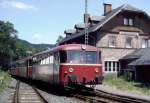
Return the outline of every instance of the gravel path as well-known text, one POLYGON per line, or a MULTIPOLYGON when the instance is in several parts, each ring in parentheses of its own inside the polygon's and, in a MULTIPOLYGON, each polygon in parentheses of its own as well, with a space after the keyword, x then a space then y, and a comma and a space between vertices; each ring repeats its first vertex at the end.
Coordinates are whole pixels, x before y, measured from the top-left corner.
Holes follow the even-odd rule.
POLYGON ((0 94, 0 103, 11 103, 12 101, 10 100, 14 97, 13 96, 15 89, 17 81, 16 80, 12 78, 12 80, 9 86, 9 88, 8 88, 4 91, 1 93, 0 94))
MULTIPOLYGON (((84 102, 74 98, 70 97, 56 95, 49 93, 46 92, 38 89, 39 93, 40 92, 43 97, 44 95, 44 98, 48 101, 50 102, 48 103, 84 103, 84 102)), ((12 103, 12 99, 14 94, 17 81, 17 80, 12 78, 12 80, 9 87, 1 93, 0 94, 0 103, 12 103)))
POLYGON ((84 102, 74 98, 63 96, 59 96, 52 94, 39 90, 38 91, 42 94, 40 95, 44 96, 44 98, 48 101, 50 102, 48 103, 86 103, 84 102))
POLYGON ((150 96, 139 93, 140 94, 136 93, 137 94, 134 93, 121 90, 118 89, 108 85, 97 85, 96 88, 97 89, 105 91, 111 93, 119 95, 132 97, 135 98, 133 97, 138 98, 144 99, 150 101, 150 96))

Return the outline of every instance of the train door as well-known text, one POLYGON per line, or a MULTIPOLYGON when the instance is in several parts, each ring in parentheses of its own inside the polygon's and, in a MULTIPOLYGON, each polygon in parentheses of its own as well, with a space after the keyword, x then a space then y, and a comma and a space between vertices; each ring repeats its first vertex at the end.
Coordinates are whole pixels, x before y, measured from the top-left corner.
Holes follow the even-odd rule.
POLYGON ((57 52, 55 53, 54 54, 54 58, 53 71, 53 78, 54 84, 58 84, 59 82, 59 63, 60 65, 59 58, 59 53, 57 52))
POLYGON ((32 77, 32 59, 29 59, 27 62, 27 77, 30 78, 32 77))

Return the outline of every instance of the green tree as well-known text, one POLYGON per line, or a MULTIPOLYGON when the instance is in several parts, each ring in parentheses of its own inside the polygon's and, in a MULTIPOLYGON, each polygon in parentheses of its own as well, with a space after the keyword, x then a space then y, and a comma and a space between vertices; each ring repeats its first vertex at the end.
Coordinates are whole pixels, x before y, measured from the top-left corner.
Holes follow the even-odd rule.
POLYGON ((6 68, 8 68, 15 55, 16 47, 17 49, 16 44, 17 34, 17 30, 14 29, 14 25, 12 23, 8 22, 0 21, 0 66, 6 68))
POLYGON ((56 43, 58 43, 64 39, 64 37, 60 35, 59 35, 56 41, 56 43))

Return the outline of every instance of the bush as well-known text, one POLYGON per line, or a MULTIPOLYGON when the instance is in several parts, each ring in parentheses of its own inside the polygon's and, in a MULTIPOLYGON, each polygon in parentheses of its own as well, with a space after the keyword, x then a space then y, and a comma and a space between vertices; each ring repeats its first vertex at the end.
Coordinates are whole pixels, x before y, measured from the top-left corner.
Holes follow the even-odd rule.
POLYGON ((146 85, 142 86, 141 85, 141 84, 134 81, 132 81, 129 79, 129 75, 130 76, 127 72, 126 75, 119 77, 113 75, 109 75, 105 76, 103 84, 109 86, 113 88, 117 88, 116 89, 125 91, 134 93, 143 94, 150 95, 150 85, 144 86, 146 85), (127 79, 131 81, 129 81, 125 80, 127 79))
POLYGON ((11 80, 11 77, 8 73, 1 70, 0 71, 0 92, 1 92, 8 87, 11 80))

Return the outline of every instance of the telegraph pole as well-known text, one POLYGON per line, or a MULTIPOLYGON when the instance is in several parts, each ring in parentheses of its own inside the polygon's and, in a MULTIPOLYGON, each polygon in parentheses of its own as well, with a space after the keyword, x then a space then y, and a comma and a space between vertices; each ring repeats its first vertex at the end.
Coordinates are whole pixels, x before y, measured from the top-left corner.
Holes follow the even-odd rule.
POLYGON ((85 22, 85 45, 88 45, 88 38, 89 40, 88 35, 88 17, 87 19, 88 11, 88 0, 85 0, 85 12, 84 16, 85 22))

